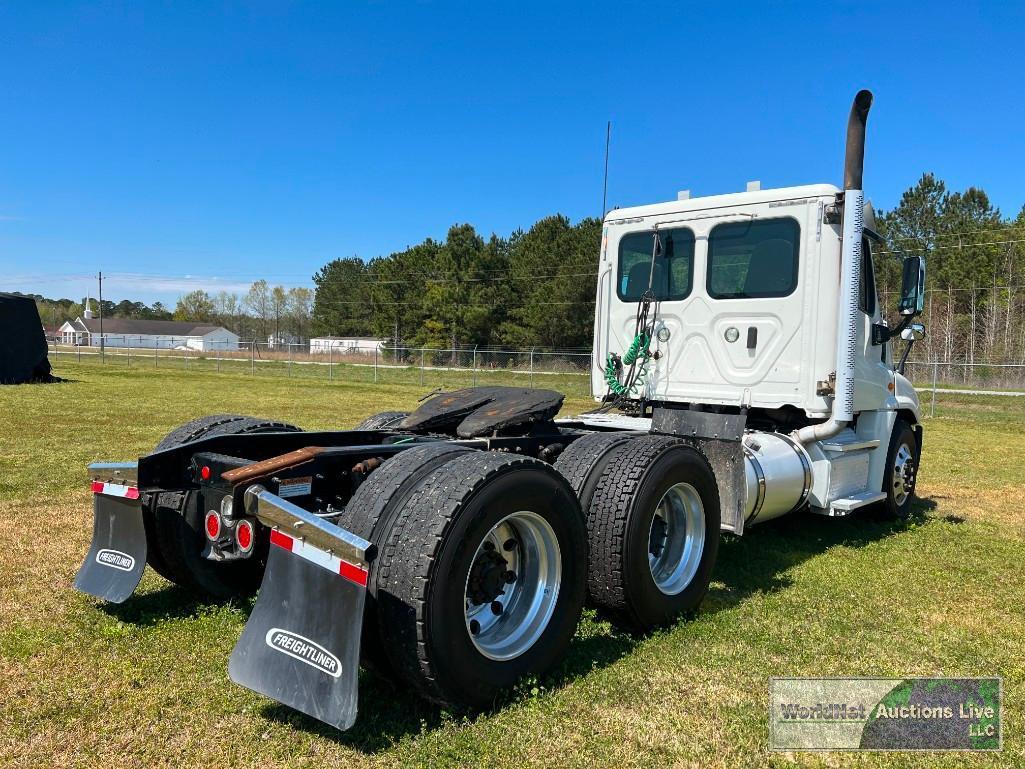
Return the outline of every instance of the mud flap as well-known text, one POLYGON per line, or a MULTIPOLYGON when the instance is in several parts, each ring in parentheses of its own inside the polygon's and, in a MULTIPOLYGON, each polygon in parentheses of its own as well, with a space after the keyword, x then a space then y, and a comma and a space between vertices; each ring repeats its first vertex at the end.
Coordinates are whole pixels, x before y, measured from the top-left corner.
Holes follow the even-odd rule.
MULTIPOLYGON (((75 578, 74 586, 77 590, 113 603, 122 603, 134 592, 140 581, 146 565, 147 547, 139 492, 136 487, 120 482, 106 482, 94 476, 92 484, 94 513, 93 538, 87 555, 75 578)), ((90 466, 91 472, 95 467, 110 468, 114 465, 90 466)))
POLYGON ((272 527, 271 546, 257 602, 229 661, 229 677, 237 683, 339 729, 348 729, 356 720, 360 637, 366 593, 367 574, 366 563, 373 554, 373 546, 347 531, 322 520, 256 485, 246 492, 247 511, 272 527))

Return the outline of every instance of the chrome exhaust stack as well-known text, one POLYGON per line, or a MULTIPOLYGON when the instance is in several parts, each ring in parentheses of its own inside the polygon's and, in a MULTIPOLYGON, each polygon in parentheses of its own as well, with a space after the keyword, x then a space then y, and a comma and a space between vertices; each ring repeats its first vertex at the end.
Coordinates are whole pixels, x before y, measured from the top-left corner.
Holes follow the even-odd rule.
POLYGON ((836 377, 831 418, 825 422, 805 427, 795 432, 794 436, 800 443, 805 444, 834 437, 854 420, 854 379, 857 339, 858 305, 864 224, 863 166, 867 118, 873 99, 872 92, 862 89, 855 97, 848 119, 844 173, 844 195, 841 252, 841 277, 838 307, 836 377))

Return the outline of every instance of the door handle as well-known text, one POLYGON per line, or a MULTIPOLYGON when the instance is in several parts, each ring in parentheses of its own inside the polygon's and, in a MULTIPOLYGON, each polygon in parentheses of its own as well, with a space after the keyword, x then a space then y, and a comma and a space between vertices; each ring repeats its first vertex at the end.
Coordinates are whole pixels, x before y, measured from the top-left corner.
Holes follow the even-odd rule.
POLYGON ((748 328, 747 333, 747 342, 746 346, 748 350, 754 350, 757 345, 757 328, 752 326, 748 328))

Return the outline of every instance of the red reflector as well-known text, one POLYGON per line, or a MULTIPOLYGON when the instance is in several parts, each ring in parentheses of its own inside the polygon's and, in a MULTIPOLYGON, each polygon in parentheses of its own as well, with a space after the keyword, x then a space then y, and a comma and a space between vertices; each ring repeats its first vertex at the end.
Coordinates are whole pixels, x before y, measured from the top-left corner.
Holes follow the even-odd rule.
POLYGON ((341 576, 365 587, 368 581, 368 571, 342 560, 340 563, 339 572, 341 576))
POLYGON ((241 521, 236 528, 236 541, 239 547, 242 551, 247 552, 251 549, 253 542, 253 529, 252 524, 247 521, 241 521))
POLYGON ((93 493, 104 493, 104 483, 97 481, 92 481, 91 488, 93 493))
POLYGON ((207 537, 211 540, 216 540, 220 534, 221 522, 218 514, 214 511, 208 511, 206 516, 205 525, 207 537))
POLYGON ((279 546, 289 551, 292 551, 293 538, 275 529, 271 531, 270 539, 271 543, 279 546))
POLYGON ((209 466, 203 466, 200 471, 200 475, 202 480, 208 480, 211 475, 211 471, 209 466))

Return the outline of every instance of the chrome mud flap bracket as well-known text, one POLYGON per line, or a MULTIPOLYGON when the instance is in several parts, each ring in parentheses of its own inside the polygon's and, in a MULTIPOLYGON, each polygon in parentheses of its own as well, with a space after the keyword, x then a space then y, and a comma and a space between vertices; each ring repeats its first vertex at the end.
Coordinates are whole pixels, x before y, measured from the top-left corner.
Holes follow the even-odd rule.
POLYGON ((229 677, 235 682, 343 731, 353 724, 357 715, 359 650, 367 581, 367 566, 376 553, 372 544, 318 517, 255 484, 245 492, 246 511, 271 528, 271 546, 257 602, 229 661, 229 677))
POLYGON ((77 590, 113 603, 122 603, 134 592, 140 581, 146 565, 147 547, 139 491, 137 487, 137 463, 94 463, 88 467, 93 494, 94 527, 92 541, 88 553, 75 578, 74 586, 77 590))
POLYGON ((720 501, 721 529, 739 535, 743 535, 746 509, 746 471, 742 440, 746 425, 746 414, 721 414, 659 405, 653 409, 651 432, 679 437, 700 451, 708 461, 715 475, 720 501))

